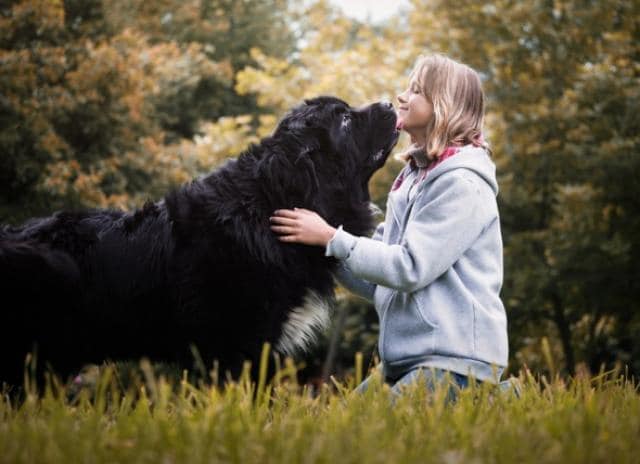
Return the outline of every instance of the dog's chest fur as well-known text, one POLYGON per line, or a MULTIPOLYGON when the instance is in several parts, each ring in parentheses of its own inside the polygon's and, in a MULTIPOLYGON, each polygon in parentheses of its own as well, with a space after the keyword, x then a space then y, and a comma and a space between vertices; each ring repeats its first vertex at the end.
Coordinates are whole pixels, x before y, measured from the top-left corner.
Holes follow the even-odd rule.
POLYGON ((316 340, 319 334, 326 330, 329 325, 330 319, 330 312, 333 305, 333 298, 329 297, 323 296, 312 290, 308 290, 304 298, 302 305, 292 309, 283 327, 282 334, 275 347, 277 351, 288 356, 292 356, 301 351, 307 351, 313 344, 316 340))

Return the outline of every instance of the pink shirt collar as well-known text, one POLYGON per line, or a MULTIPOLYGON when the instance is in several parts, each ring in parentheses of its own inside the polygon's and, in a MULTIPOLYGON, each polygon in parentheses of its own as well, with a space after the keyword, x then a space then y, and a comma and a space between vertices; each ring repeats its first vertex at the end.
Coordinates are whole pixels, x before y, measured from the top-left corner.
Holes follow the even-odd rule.
MULTIPOLYGON (((418 168, 420 172, 416 181, 421 181, 426 177, 427 173, 448 158, 449 158, 459 152, 462 147, 458 146, 448 146, 437 159, 430 162, 426 157, 424 152, 417 152, 411 155, 409 159, 409 164, 412 169, 418 168)), ((391 191, 397 190, 401 185, 404 179, 404 173, 401 173, 392 186, 391 191)))
POLYGON ((438 158, 430 163, 426 167, 426 172, 430 171, 438 165, 442 163, 445 159, 449 158, 454 155, 460 151, 461 147, 457 146, 449 146, 444 150, 438 158))

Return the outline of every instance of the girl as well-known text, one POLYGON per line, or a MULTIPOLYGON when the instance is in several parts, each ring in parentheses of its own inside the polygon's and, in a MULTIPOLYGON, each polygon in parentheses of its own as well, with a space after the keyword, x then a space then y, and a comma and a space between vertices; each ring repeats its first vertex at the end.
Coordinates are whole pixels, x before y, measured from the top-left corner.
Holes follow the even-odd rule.
MULTIPOLYGON (((400 156, 406 161, 388 196, 385 221, 379 225, 372 238, 356 237, 339 227, 334 228, 314 212, 302 209, 277 210, 271 218, 272 229, 283 242, 317 245, 326 248, 326 256, 333 256, 342 262, 336 278, 348 289, 374 302, 380 320, 379 351, 384 379, 397 391, 422 371, 430 387, 445 377, 452 379, 461 387, 466 386, 470 378, 497 383, 507 363, 508 353, 506 315, 499 295, 503 277, 501 232, 496 197, 498 190, 494 165, 482 136, 484 101, 479 75, 469 67, 441 55, 420 58, 410 75, 408 88, 398 96, 398 127, 410 134, 412 146, 400 156)), ((368 379, 358 389, 364 391, 368 379)))

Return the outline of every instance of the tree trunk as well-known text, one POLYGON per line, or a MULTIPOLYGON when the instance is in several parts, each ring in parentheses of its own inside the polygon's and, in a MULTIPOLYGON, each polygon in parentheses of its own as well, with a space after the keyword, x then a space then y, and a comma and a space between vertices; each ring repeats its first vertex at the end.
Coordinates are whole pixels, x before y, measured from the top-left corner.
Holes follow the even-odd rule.
POLYGON ((338 347, 346 319, 347 309, 344 304, 339 304, 336 310, 337 312, 337 316, 334 328, 333 328, 322 373, 322 379, 324 383, 328 383, 330 376, 334 370, 335 364, 335 359, 338 351, 338 347))
POLYGON ((555 289, 551 292, 551 296, 553 307, 553 320, 557 327, 559 332, 563 350, 567 372, 571 375, 575 375, 575 357, 573 345, 571 339, 571 330, 563 309, 562 300, 555 289))

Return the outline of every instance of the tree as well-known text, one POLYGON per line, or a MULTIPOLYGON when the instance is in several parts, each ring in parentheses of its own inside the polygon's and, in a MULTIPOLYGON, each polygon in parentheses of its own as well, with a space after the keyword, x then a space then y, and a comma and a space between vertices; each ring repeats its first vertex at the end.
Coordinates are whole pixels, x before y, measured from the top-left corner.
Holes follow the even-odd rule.
POLYGON ((195 45, 200 46, 205 57, 226 72, 218 74, 179 76, 165 94, 160 94, 156 100, 157 112, 163 115, 162 128, 173 138, 191 138, 199 132, 199 126, 202 121, 214 121, 221 117, 234 116, 250 113, 270 112, 268 108, 259 108, 252 95, 240 95, 234 90, 236 73, 246 66, 255 64, 250 54, 252 48, 258 46, 271 56, 282 58, 288 56, 293 52, 296 38, 291 26, 296 17, 286 0, 248 0, 239 2, 231 0, 164 0, 153 2, 141 0, 115 0, 105 9, 104 17, 111 30, 120 31, 129 28, 144 33, 152 44, 174 42, 183 50, 195 45), (188 85, 181 85, 190 79, 188 85))
MULTIPOLYGON (((204 122, 239 110, 257 112, 251 98, 237 95, 233 87, 233 65, 241 66, 251 44, 264 39, 267 31, 283 22, 269 22, 286 14, 278 10, 266 12, 264 2, 246 2, 198 2, 118 0, 114 2, 69 0, 65 1, 24 0, 10 2, 0 15, 0 50, 3 60, 0 82, 3 97, 0 101, 0 152, 2 156, 0 167, 0 214, 4 221, 14 222, 55 209, 94 206, 136 207, 147 198, 161 196, 169 188, 208 170, 221 159, 221 153, 194 140, 204 122), (234 48, 222 53, 229 41, 234 41, 234 48), (232 20, 242 25, 231 29, 228 23, 232 20)), ((281 28, 271 34, 274 41, 286 37, 288 29, 281 28)), ((282 2, 275 0, 271 6, 281 6, 282 2)))
POLYGON ((163 136, 153 104, 154 97, 169 87, 162 78, 175 68, 200 76, 220 72, 196 46, 181 52, 172 43, 150 46, 144 36, 128 30, 95 43, 85 38, 74 40, 68 29, 62 2, 24 1, 15 3, 0 25, 3 32, 0 44, 4 64, 0 76, 3 98, 1 102, 0 117, 3 121, 0 139, 3 154, 0 177, 7 181, 1 187, 0 208, 4 220, 16 220, 62 207, 91 206, 111 206, 130 207, 140 203, 146 196, 188 179, 194 174, 173 160, 164 158, 161 150, 148 150, 163 145, 163 136))

